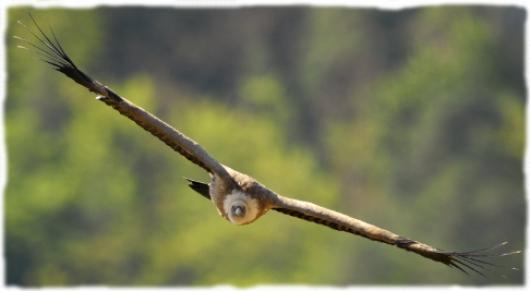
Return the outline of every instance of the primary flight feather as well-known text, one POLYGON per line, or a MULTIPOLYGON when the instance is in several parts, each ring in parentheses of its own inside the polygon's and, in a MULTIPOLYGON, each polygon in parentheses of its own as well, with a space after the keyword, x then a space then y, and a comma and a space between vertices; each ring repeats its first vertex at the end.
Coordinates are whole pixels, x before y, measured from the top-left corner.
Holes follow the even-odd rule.
POLYGON ((470 270, 482 275, 482 269, 487 265, 494 265, 484 259, 494 256, 504 256, 521 252, 497 253, 493 251, 507 243, 505 242, 489 248, 465 252, 457 252, 443 251, 426 244, 412 240, 366 222, 312 203, 282 196, 270 190, 251 177, 230 168, 222 164, 212 157, 196 142, 168 124, 114 92, 108 87, 95 80, 79 69, 65 51, 53 31, 47 35, 32 17, 31 18, 38 32, 27 29, 38 43, 17 37, 39 53, 44 60, 54 68, 97 95, 97 99, 115 109, 192 162, 204 169, 210 174, 211 180, 209 184, 188 180, 192 189, 212 201, 221 216, 233 223, 241 225, 251 223, 271 209, 281 213, 323 225, 336 230, 347 232, 413 252, 422 256, 458 269, 464 272, 470 270))

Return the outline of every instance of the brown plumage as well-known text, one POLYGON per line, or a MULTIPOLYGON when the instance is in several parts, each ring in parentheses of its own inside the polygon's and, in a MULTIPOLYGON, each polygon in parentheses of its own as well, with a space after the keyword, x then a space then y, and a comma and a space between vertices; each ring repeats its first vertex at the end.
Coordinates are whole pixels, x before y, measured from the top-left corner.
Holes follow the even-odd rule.
POLYGON ((218 162, 212 157, 197 143, 179 131, 153 115, 112 91, 80 70, 68 56, 52 31, 50 37, 44 33, 32 17, 30 17, 39 32, 35 33, 28 29, 38 43, 33 42, 18 38, 33 47, 52 67, 99 96, 96 98, 113 108, 159 139, 189 160, 207 171, 212 179, 210 184, 188 180, 191 188, 206 198, 212 200, 220 215, 236 224, 247 224, 254 221, 271 209, 284 214, 326 226, 336 230, 350 233, 364 237, 374 241, 386 243, 458 269, 464 272, 469 269, 482 275, 481 269, 486 265, 493 265, 483 259, 488 257, 515 254, 521 251, 494 254, 494 250, 506 244, 505 242, 490 248, 467 252, 446 252, 417 241, 409 239, 379 227, 312 203, 281 196, 268 189, 253 178, 230 168, 218 162))

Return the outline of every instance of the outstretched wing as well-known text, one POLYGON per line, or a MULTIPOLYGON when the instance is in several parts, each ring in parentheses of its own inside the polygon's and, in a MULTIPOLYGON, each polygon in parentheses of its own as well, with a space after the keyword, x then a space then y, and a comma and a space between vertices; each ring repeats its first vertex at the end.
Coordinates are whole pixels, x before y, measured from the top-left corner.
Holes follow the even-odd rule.
MULTIPOLYGON (((402 249, 416 253, 422 256, 458 269, 465 273, 470 270, 482 275, 482 270, 486 265, 493 266, 497 266, 487 261, 488 257, 505 256, 520 253, 520 251, 509 252, 505 253, 492 253, 497 249, 507 244, 507 241, 492 247, 478 250, 463 252, 457 252, 443 251, 423 243, 406 238, 376 226, 340 213, 317 205, 312 203, 285 197, 278 195, 277 207, 271 208, 278 212, 326 226, 336 230, 348 232, 357 235, 373 240, 396 246, 402 249)), ((208 199, 210 198, 207 184, 189 179, 187 179, 189 183, 189 187, 203 196, 208 199)))
POLYGON ((279 205, 274 210, 292 216, 327 226, 336 230, 348 232, 357 235, 376 241, 385 243, 409 251, 413 252, 422 256, 458 269, 467 274, 466 270, 470 270, 482 275, 481 269, 486 265, 495 266, 495 265, 485 260, 488 257, 505 256, 520 253, 519 251, 504 253, 491 253, 496 249, 507 244, 507 241, 492 247, 478 250, 463 252, 459 252, 443 251, 426 244, 413 240, 404 237, 379 227, 312 203, 285 197, 279 196, 279 205))
POLYGON ((18 37, 17 38, 29 45, 39 53, 45 62, 51 65, 53 68, 67 76, 90 91, 98 95, 97 99, 112 107, 120 113, 130 119, 192 162, 196 164, 212 174, 214 174, 224 179, 229 179, 229 176, 223 165, 210 156, 199 144, 179 131, 150 113, 117 94, 107 87, 95 80, 79 69, 66 53, 52 30, 51 37, 44 32, 37 23, 34 18, 30 15, 31 19, 38 30, 36 33, 26 27, 35 39, 37 43, 18 37))

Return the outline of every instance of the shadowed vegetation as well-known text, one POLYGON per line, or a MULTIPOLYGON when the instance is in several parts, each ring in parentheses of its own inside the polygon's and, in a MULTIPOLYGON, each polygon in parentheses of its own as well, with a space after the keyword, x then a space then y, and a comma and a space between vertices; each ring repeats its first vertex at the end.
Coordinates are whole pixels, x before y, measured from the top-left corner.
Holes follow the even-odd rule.
POLYGON ((295 8, 195 9, 102 8, 89 10, 45 10, 11 9, 8 14, 6 127, 8 158, 8 183, 5 195, 7 284, 23 286, 97 284, 117 285, 302 284, 521 284, 523 280, 523 256, 508 256, 494 261, 502 266, 484 271, 486 278, 466 275, 402 251, 271 212, 251 225, 237 227, 220 218, 212 204, 188 188, 183 176, 206 181, 206 174, 127 120, 95 101, 93 95, 42 63, 35 53, 16 48, 20 42, 10 36, 32 37, 16 20, 20 20, 32 28, 26 12, 31 11, 47 32, 50 25, 77 65, 127 98, 152 112, 196 140, 223 163, 253 176, 278 193, 321 204, 404 235, 450 250, 478 249, 507 239, 513 249, 523 249, 525 212, 522 165, 524 136, 523 24, 526 16, 522 8, 442 7, 388 12, 371 9, 295 8))

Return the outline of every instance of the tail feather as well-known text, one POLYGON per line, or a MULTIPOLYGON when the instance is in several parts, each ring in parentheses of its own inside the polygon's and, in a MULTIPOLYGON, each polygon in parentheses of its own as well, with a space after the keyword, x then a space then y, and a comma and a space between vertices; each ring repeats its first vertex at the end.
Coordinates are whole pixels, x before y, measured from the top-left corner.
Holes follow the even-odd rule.
POLYGON ((209 185, 208 184, 192 180, 188 178, 184 178, 189 182, 189 185, 188 186, 195 191, 200 194, 204 197, 208 199, 210 199, 209 189, 209 185))

